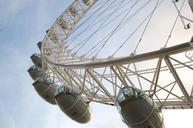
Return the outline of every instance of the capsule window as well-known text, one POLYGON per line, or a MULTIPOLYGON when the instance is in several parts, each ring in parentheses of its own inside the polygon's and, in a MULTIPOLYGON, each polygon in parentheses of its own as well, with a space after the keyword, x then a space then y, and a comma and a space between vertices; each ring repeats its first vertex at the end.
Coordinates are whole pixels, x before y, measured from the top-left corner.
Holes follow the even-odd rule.
POLYGON ((141 90, 136 89, 135 92, 135 97, 141 99, 146 100, 145 95, 141 90))
POLYGON ((121 108, 118 102, 117 101, 117 106, 116 104, 118 112, 121 113, 121 108))
POLYGON ((143 99, 145 100, 145 96, 142 92, 138 92, 138 98, 143 99))
POLYGON ((125 100, 125 98, 124 93, 120 93, 120 95, 118 97, 118 101, 121 102, 125 100))
POLYGON ((131 88, 125 88, 124 90, 124 94, 128 96, 133 96, 134 94, 133 89, 131 88))

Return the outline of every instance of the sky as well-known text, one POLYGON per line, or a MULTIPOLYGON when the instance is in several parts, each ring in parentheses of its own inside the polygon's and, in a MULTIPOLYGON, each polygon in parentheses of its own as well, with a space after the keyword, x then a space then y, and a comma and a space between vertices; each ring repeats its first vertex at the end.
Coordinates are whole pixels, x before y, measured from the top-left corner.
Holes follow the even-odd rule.
MULTIPOLYGON (((90 122, 86 124, 79 124, 73 121, 60 111, 58 107, 47 103, 39 97, 32 86, 33 81, 29 76, 27 70, 32 64, 30 57, 34 52, 39 52, 36 45, 38 41, 42 40, 45 35, 45 31, 53 24, 55 20, 61 13, 72 1, 70 0, 59 0, 55 1, 51 0, 0 0, 0 48, 0 59, 1 57, 0 66, 0 105, 0 124, 1 128, 74 128, 108 128, 106 127, 115 128, 127 128, 127 126, 122 122, 118 113, 115 107, 102 105, 95 103, 91 103, 92 117, 90 122)), ((163 112, 165 121, 166 128, 192 128, 193 110, 174 110, 170 111, 168 110, 163 112)))

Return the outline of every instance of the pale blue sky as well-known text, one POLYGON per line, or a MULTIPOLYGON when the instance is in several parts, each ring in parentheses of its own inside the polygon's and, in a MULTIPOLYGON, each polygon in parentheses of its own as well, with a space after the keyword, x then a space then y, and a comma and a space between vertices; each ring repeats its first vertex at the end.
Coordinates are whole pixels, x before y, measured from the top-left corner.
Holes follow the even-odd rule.
POLYGON ((50 105, 40 98, 37 94, 32 86, 32 81, 27 72, 27 70, 32 64, 30 57, 34 52, 39 52, 37 46, 36 47, 37 42, 43 39, 46 30, 50 27, 57 17, 72 1, 70 0, 59 0, 55 1, 49 0, 1 0, 0 3, 0 39, 1 45, 0 49, 1 53, 0 55, 1 61, 0 66, 0 70, 2 73, 0 77, 1 78, 0 83, 0 127, 5 128, 55 128, 53 127, 62 128, 70 128, 97 127, 119 127, 120 125, 124 125, 119 118, 116 108, 112 108, 116 114, 115 118, 106 118, 106 120, 104 115, 108 116, 113 111, 106 111, 110 109, 105 106, 100 106, 93 114, 98 116, 98 122, 95 118, 91 123, 84 125, 78 124, 70 119, 60 111, 58 107, 50 105), (115 122, 114 123, 114 119, 120 120, 115 122))
MULTIPOLYGON (((0 87, 0 127, 3 128, 108 128, 126 128, 126 126, 122 123, 119 115, 115 107, 100 105, 93 103, 91 104, 92 112, 92 117, 91 121, 87 124, 83 125, 75 122, 71 120, 65 115, 61 112, 57 106, 50 105, 41 99, 37 94, 32 86, 32 81, 27 72, 27 69, 32 65, 30 58, 31 54, 39 51, 36 45, 38 41, 42 40, 44 36, 46 31, 60 14, 72 1, 70 0, 59 0, 55 1, 51 0, 0 0, 0 47, 0 59, 1 57, 0 66, 0 87)), ((191 120, 190 120, 193 116, 193 111, 170 111, 165 114, 166 124, 166 128, 182 128, 186 122, 186 128, 191 128, 191 120)))

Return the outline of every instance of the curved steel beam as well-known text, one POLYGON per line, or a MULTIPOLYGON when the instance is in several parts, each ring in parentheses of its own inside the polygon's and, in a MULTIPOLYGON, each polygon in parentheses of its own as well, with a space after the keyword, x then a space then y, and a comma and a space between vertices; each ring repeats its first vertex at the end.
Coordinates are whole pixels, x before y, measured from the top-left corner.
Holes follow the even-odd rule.
POLYGON ((94 68, 105 67, 115 65, 120 65, 131 63, 139 62, 153 59, 163 57, 167 55, 169 56, 172 55, 187 51, 193 49, 192 44, 192 42, 187 42, 185 43, 170 47, 161 49, 156 51, 140 54, 136 55, 132 55, 127 57, 115 58, 110 58, 92 61, 88 62, 89 61, 85 62, 83 60, 82 64, 81 62, 72 64, 61 64, 53 62, 49 60, 45 57, 43 57, 46 61, 56 66, 59 66, 69 68, 94 68))

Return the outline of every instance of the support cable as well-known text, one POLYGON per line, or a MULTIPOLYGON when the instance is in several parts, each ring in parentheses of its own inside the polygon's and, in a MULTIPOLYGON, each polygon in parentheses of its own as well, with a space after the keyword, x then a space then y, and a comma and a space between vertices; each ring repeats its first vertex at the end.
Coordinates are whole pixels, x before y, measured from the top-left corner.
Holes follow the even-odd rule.
MULTIPOLYGON (((133 53, 135 54, 137 49, 139 46, 141 42, 148 27, 153 16, 153 15, 159 4, 159 1, 161 0, 157 0, 156 4, 152 12, 146 25, 139 40, 135 48, 133 53)), ((162 3, 163 1, 163 0, 160 2, 162 3)))
POLYGON ((123 18, 119 23, 117 27, 115 28, 107 39, 107 41, 106 39, 102 46, 97 52, 95 55, 95 58, 99 53, 105 46, 111 37, 115 34, 117 29, 120 27, 127 17, 133 8, 137 3, 137 0, 136 2, 133 6, 126 14, 123 18))
MULTIPOLYGON (((141 11, 142 11, 142 9, 146 7, 146 6, 152 1, 150 0, 148 1, 142 6, 137 10, 130 16, 120 25, 123 25, 119 27, 115 32, 115 33, 119 31, 117 30, 119 30, 131 20, 135 15, 141 11)), ((85 55, 89 54, 88 55, 88 57, 95 53, 97 50, 98 49, 102 47, 103 43, 103 42, 107 37, 108 39, 108 35, 109 37, 112 33, 113 32, 110 33, 104 37, 101 41, 94 46, 87 52, 86 53, 85 55)))
MULTIPOLYGON (((71 43, 75 41, 79 36, 80 38, 80 34, 81 35, 89 29, 93 27, 91 26, 94 26, 100 23, 102 23, 100 22, 107 19, 105 18, 109 16, 109 14, 105 16, 101 19, 93 23, 90 23, 87 27, 77 34, 69 39, 67 40, 69 41, 73 41, 71 43)), ((119 17, 129 9, 127 9, 125 10, 120 13, 114 18, 110 21, 103 26, 106 26, 117 18, 119 17)), ((105 10, 101 12, 96 16, 97 18, 102 15, 105 11, 105 10)), ((119 8, 122 8, 131 2, 132 2, 132 0, 128 2, 124 5, 119 8)), ((79 28, 82 24, 82 23, 78 26, 79 28)), ((113 8, 112 6, 111 8, 113 8)), ((85 20, 84 22, 86 22, 85 20)), ((77 27, 76 29, 78 29, 77 27)))
MULTIPOLYGON (((95 35, 107 21, 106 19, 103 23, 102 21, 102 24, 93 32, 95 33, 93 33, 88 37, 81 42, 76 46, 73 48, 71 49, 77 48, 75 47, 81 46, 78 48, 79 49, 75 51, 75 54, 77 54, 83 46, 87 43, 88 43, 89 39, 95 35)), ((118 10, 120 7, 124 2, 124 0, 122 0, 118 6, 118 7, 114 9, 115 10, 111 13, 112 14, 108 16, 110 17, 107 17, 107 19, 111 17, 117 10, 118 12, 118 10)))
MULTIPOLYGON (((177 23, 179 16, 178 14, 177 16, 172 27, 168 37, 165 43, 164 47, 167 47, 169 41, 171 37, 177 23)), ((185 3, 185 0, 184 0, 181 7, 180 8, 179 12, 180 14, 182 10, 185 3)))
MULTIPOLYGON (((136 29, 129 35, 128 38, 120 45, 119 48, 112 54, 113 57, 127 42, 138 30, 145 22, 148 18, 151 19, 151 18, 155 10, 152 11, 147 17, 145 17, 145 19, 137 26, 136 29), (150 17, 150 18, 149 18, 150 17)), ((161 5, 162 2, 164 1, 160 2, 159 5, 158 4, 156 8, 161 5)), ((148 22, 146 26, 148 26, 149 23, 148 22)), ((147 28, 144 30, 144 34, 147 28)), ((144 35, 142 34, 142 36, 144 35)), ((150 20, 149 21, 150 22, 150 20)), ((159 1, 159 0, 158 0, 159 1)), ((142 37, 141 37, 142 38, 142 37)), ((138 46, 137 46, 138 47, 138 46)), ((136 48, 135 48, 136 49, 136 48)))

